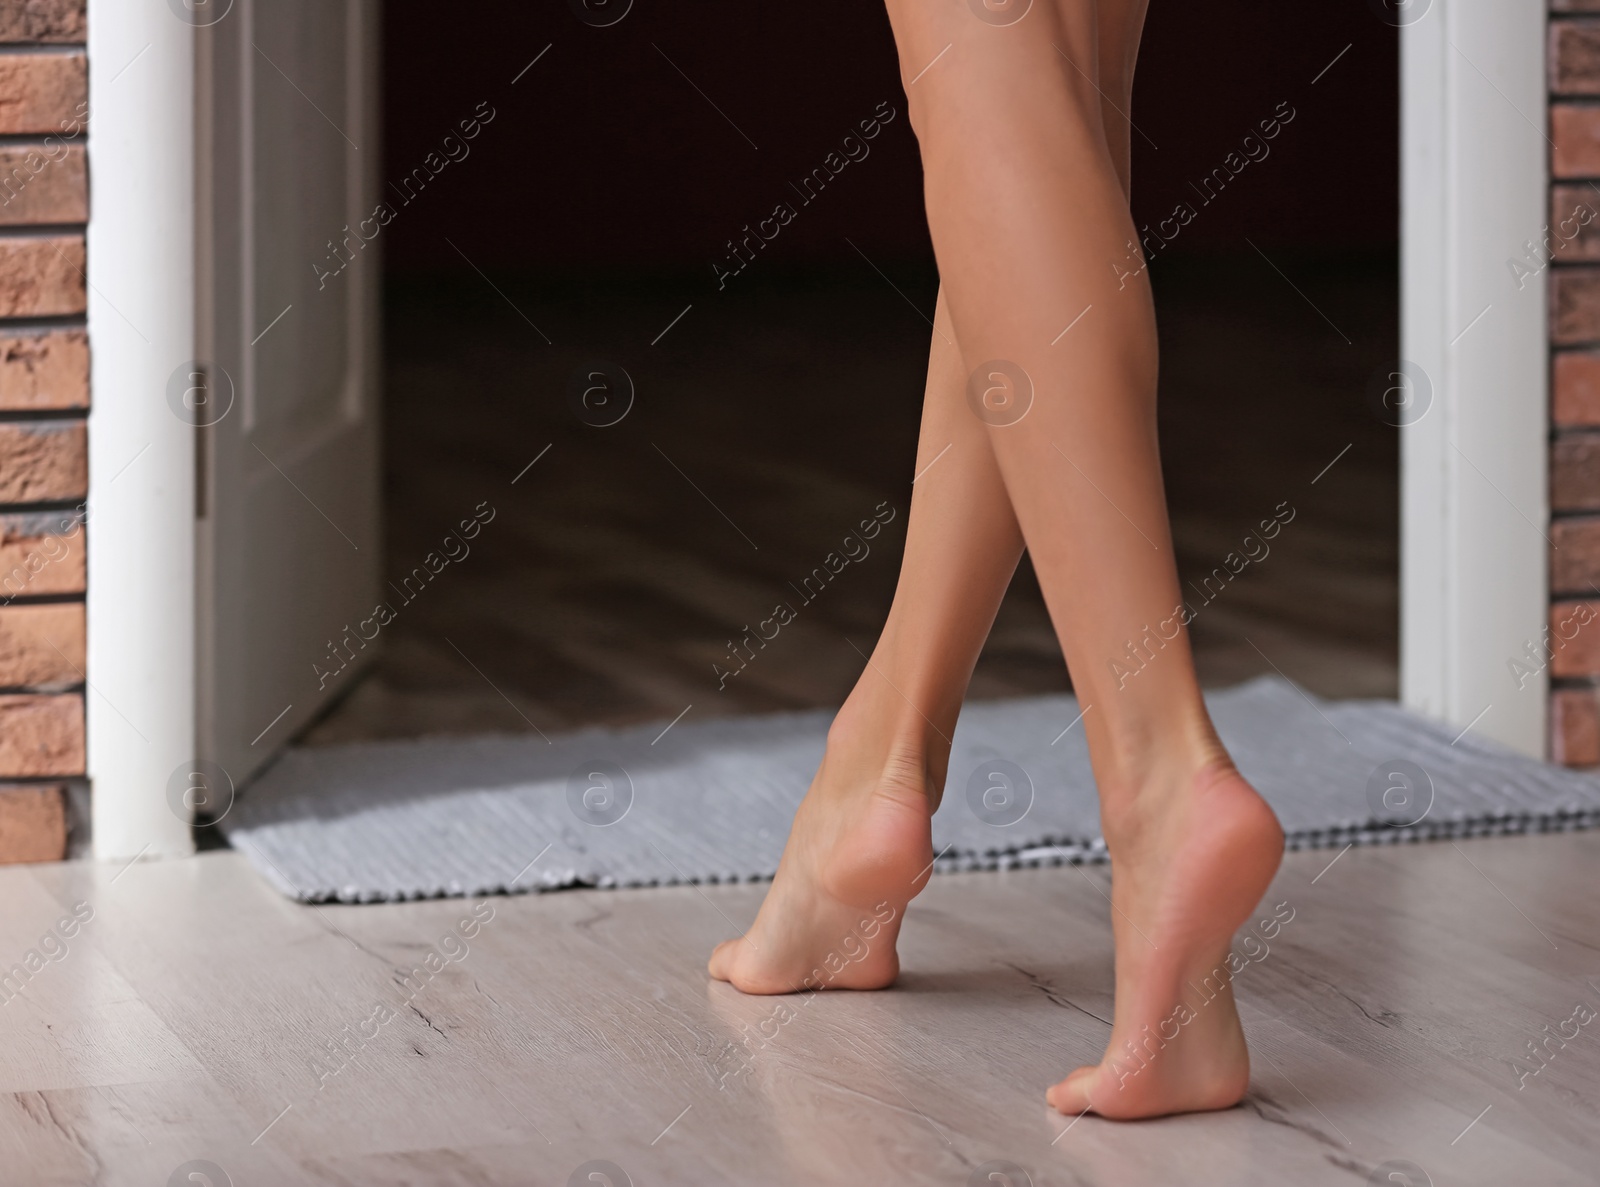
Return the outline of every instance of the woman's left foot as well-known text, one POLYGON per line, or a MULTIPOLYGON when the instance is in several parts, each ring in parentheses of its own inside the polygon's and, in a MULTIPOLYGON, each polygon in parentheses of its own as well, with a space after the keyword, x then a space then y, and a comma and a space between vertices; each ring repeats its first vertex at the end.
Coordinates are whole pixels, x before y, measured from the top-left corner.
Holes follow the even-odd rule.
POLYGON ((754 923, 743 937, 719 944, 709 960, 709 975, 750 994, 781 994, 828 988, 873 989, 888 987, 899 973, 895 945, 906 905, 927 882, 932 872, 931 813, 937 792, 920 747, 884 746, 881 739, 894 736, 887 717, 875 717, 849 702, 835 720, 821 767, 797 812, 776 876, 754 923))

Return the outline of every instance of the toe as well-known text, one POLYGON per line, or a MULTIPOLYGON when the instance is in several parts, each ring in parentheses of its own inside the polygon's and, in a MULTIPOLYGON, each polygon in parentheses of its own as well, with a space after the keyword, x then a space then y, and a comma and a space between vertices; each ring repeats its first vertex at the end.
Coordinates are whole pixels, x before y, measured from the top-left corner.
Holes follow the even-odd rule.
POLYGON ((708 963, 708 973, 714 980, 731 981, 735 954, 740 940, 731 940, 720 943, 714 950, 708 963))
POLYGON ((1097 1066, 1085 1066, 1077 1069, 1047 1091, 1047 1102, 1062 1114, 1073 1115, 1091 1111, 1093 1105, 1089 1094, 1098 1071, 1097 1066))

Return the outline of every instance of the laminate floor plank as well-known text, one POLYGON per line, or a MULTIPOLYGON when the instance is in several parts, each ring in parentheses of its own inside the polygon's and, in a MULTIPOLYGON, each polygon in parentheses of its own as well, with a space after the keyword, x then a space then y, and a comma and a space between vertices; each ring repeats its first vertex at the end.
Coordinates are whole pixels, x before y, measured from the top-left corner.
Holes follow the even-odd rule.
POLYGON ((85 893, 53 894, 46 881, 52 872, 74 866, 9 867, 0 872, 0 892, 6 907, 0 914, 0 956, 4 962, 0 987, 0 1048, 7 1054, 0 1068, 0 1092, 32 1092, 201 1075, 203 1069, 177 1035, 107 956, 107 942, 117 919, 98 896, 85 893))
POLYGON ((1235 943, 1248 962, 1234 982, 1255 1054, 1251 1092, 1236 1110, 1134 1125, 1057 1116, 1042 1103, 1045 1086, 1103 1049, 1112 1007, 1111 932, 1104 866, 939 876, 907 912, 901 983, 889 993, 746 998, 704 976, 710 946, 748 926, 766 888, 746 884, 309 909, 280 898, 232 851, 124 868, 69 864, 0 870, 0 941, 20 955, 75 902, 92 903, 94 916, 1 1012, 0 1155, 7 1183, 159 1183, 196 1158, 222 1166, 234 1184, 558 1184, 595 1158, 621 1166, 634 1184, 796 1184, 872 1181, 959 1186, 991 1159, 1017 1164, 1043 1185, 1352 1183, 1394 1158, 1419 1164, 1437 1184, 1590 1183, 1600 1057, 1578 1005, 1600 1006, 1600 907, 1590 891, 1600 832, 1290 853, 1256 918, 1293 916, 1235 943))

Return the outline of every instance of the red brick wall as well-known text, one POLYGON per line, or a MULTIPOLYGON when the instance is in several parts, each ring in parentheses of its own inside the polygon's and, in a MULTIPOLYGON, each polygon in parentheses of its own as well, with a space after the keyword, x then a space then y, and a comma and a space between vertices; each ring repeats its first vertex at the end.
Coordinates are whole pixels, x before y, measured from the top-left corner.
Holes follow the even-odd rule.
POLYGON ((66 830, 61 777, 81 775, 84 769, 85 616, 84 503, 87 493, 86 415, 89 401, 84 225, 87 215, 86 143, 88 130, 85 0, 5 0, 0 10, 0 117, 0 352, 0 862, 44 860, 63 856, 66 830))

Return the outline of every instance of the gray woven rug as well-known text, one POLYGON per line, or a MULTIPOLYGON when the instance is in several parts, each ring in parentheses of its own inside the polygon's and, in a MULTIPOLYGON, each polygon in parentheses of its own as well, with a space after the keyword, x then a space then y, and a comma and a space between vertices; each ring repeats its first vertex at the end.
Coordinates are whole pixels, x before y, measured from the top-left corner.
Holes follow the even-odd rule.
MULTIPOLYGON (((765 879, 775 871, 790 821, 820 759, 830 714, 819 711, 696 723, 691 719, 626 730, 590 729, 545 741, 536 735, 424 740, 290 750, 240 798, 218 826, 268 880, 286 895, 305 901, 367 902, 547 890, 574 886, 627 887, 765 879)), ((1600 779, 1538 763, 1417 717, 1388 702, 1320 702, 1284 680, 1264 678, 1207 697, 1220 732, 1242 771, 1273 805, 1294 848, 1569 829, 1600 823, 1600 779)), ((1069 695, 969 704, 958 725, 944 802, 933 823, 938 872, 1105 859, 1079 706, 1069 695)))

